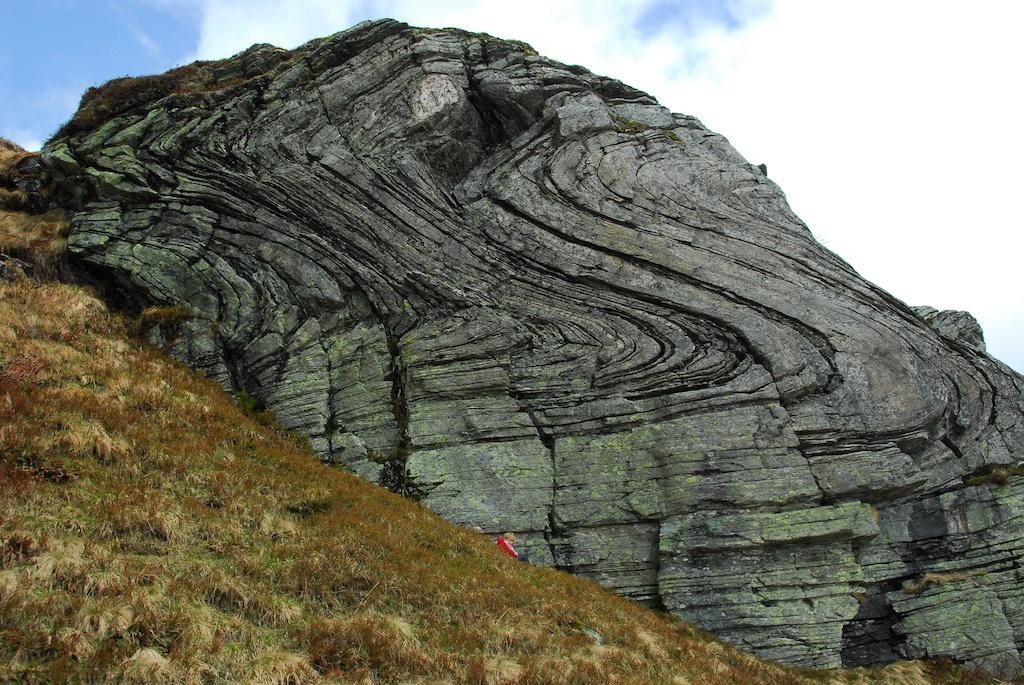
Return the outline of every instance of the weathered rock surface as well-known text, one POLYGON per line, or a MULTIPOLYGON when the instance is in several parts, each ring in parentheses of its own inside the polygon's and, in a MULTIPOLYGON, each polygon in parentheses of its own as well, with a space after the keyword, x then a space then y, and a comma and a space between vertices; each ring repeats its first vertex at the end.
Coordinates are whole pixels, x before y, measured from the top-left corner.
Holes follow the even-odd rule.
POLYGON ((256 397, 288 427, 306 432, 321 457, 412 495, 456 522, 519 533, 536 561, 558 565, 687 618, 764 657, 814 666, 856 665, 941 654, 1018 676, 1024 639, 1024 483, 1015 469, 1024 456, 1024 379, 985 354, 976 331, 961 318, 923 314, 938 331, 818 244, 771 180, 693 117, 672 113, 632 87, 536 56, 524 45, 453 30, 425 30, 380 20, 288 52, 260 45, 226 62, 195 66, 88 94, 81 112, 43 152, 61 182, 60 201, 76 209, 69 244, 75 265, 110 285, 108 296, 128 306, 187 304, 195 316, 157 335, 172 353, 230 388, 256 397))
POLYGON ((951 342, 967 345, 981 352, 986 350, 983 332, 978 322, 969 312, 952 310, 937 310, 931 307, 923 306, 913 307, 913 310, 941 336, 951 342))

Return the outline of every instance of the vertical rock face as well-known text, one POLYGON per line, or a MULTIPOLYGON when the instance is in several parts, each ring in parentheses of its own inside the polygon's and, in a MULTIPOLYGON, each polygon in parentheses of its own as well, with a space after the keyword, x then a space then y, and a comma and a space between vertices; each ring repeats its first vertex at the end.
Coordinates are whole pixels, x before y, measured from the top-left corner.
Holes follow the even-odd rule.
POLYGON ((1022 574, 1024 402, 1021 377, 983 353, 980 337, 963 317, 921 310, 936 329, 816 243, 775 185, 716 134, 623 84, 538 57, 525 45, 452 30, 425 30, 380 20, 288 52, 260 45, 226 62, 194 65, 159 77, 117 82, 86 95, 81 111, 43 151, 61 183, 60 200, 76 209, 69 244, 75 265, 111 286, 108 295, 126 306, 188 305, 193 318, 154 332, 154 340, 232 390, 249 392, 291 428, 307 433, 322 458, 414 496, 455 522, 518 532, 535 561, 560 566, 692 621, 766 658, 813 666, 857 665, 945 654, 1007 676, 1020 674, 1024 629, 1022 574))

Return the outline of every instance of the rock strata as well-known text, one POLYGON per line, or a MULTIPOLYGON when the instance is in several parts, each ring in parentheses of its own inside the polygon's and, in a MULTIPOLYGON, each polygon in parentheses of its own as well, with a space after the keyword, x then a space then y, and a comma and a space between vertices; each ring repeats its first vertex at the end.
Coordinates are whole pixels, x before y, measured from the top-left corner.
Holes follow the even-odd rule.
POLYGON ((414 497, 457 523, 517 532, 535 560, 580 573, 631 597, 676 613, 763 657, 808 666, 872 665, 903 657, 946 655, 1007 676, 1020 675, 1024 628, 1024 478, 1024 379, 984 353, 979 329, 960 316, 914 311, 865 280, 816 242, 773 181, 692 116, 671 113, 651 97, 619 82, 537 56, 527 45, 454 30, 427 30, 384 19, 287 51, 260 45, 224 62, 191 65, 162 76, 115 82, 87 94, 78 114, 43 151, 64 205, 75 210, 68 244, 74 265, 123 306, 186 305, 193 317, 151 334, 172 353, 232 390, 253 396, 286 426, 307 433, 320 457, 414 497))

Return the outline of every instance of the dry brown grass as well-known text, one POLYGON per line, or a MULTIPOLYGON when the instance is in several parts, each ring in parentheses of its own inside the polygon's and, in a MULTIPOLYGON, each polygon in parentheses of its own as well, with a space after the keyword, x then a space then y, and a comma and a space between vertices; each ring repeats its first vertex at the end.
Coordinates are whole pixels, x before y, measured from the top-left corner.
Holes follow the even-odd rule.
POLYGON ((78 109, 73 117, 58 132, 55 137, 62 137, 95 127, 119 114, 170 95, 196 75, 199 63, 178 68, 161 75, 116 78, 98 87, 91 87, 83 94, 78 109))
POLYGON ((67 221, 63 213, 56 209, 40 215, 30 215, 20 212, 0 210, 0 250, 9 253, 13 251, 24 252, 40 250, 51 253, 60 253, 66 244, 67 221))
POLYGON ((1012 479, 1024 475, 1024 466, 1017 465, 1015 466, 999 466, 990 468, 977 473, 966 476, 963 480, 966 485, 982 485, 986 484, 998 486, 1004 486, 1010 483, 1012 479))
POLYGON ((481 535, 451 526, 417 504, 316 462, 294 437, 253 422, 217 387, 131 337, 135 324, 111 313, 94 297, 73 286, 24 280, 0 283, 0 569, 0 682, 243 682, 297 684, 318 682, 447 683, 906 683, 967 682, 957 670, 931 663, 832 673, 793 670, 745 655, 676 620, 655 614, 579 578, 510 561, 481 535), (600 632, 604 644, 598 648, 584 631, 600 632))
POLYGON ((0 186, 9 186, 12 181, 14 167, 21 161, 30 155, 35 154, 25 150, 16 144, 4 138, 0 137, 0 186))
POLYGON ((28 209, 29 203, 29 196, 27 192, 20 190, 13 190, 8 188, 0 187, 0 208, 18 211, 24 211, 28 209))
POLYGON ((978 572, 926 572, 919 578, 915 580, 905 582, 902 587, 903 592, 910 594, 919 594, 932 587, 940 586, 964 581, 981 574, 978 572))
MULTIPOLYGON (((66 244, 68 221, 61 210, 51 210, 43 214, 34 215, 4 209, 0 201, 0 253, 14 257, 30 265, 33 277, 47 279, 56 277, 66 244)), ((0 188, 0 193, 7 192, 0 188)))
MULTIPOLYGON (((198 94, 225 91, 241 86, 260 74, 227 76, 221 74, 217 68, 220 63, 198 61, 157 75, 115 78, 97 87, 91 87, 84 93, 74 116, 55 134, 55 138, 68 136, 97 127, 116 116, 149 105, 169 96, 187 99, 198 94)), ((282 57, 290 54, 281 50, 282 57)))
MULTIPOLYGON (((0 137, 0 210, 21 211, 27 211, 32 207, 33 201, 29 194, 16 182, 19 176, 18 167, 23 160, 30 157, 39 157, 37 152, 28 152, 10 141, 0 137)), ((45 179, 39 178, 40 174, 36 173, 36 179, 42 183, 45 179)), ((42 176, 46 176, 44 172, 42 176)))

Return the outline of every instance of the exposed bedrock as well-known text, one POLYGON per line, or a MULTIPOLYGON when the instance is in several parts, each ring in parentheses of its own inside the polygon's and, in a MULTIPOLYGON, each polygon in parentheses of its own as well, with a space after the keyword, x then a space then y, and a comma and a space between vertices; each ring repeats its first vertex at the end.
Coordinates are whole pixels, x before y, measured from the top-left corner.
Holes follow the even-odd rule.
POLYGON ((943 654, 1006 675, 1020 675, 1024 630, 1024 484, 1017 463, 1024 458, 1023 378, 985 354, 978 327, 960 314, 912 310, 863 278, 816 242, 777 186, 718 135, 627 85, 536 56, 526 45, 453 30, 425 30, 380 20, 287 52, 259 45, 234 58, 99 90, 43 153, 62 183, 58 198, 76 209, 69 244, 74 263, 124 306, 187 305, 193 317, 152 331, 152 339, 233 391, 245 391, 274 412, 285 426, 307 433, 320 457, 413 496, 457 523, 518 532, 536 562, 557 565, 686 618, 764 657, 813 667, 868 664, 943 654))

